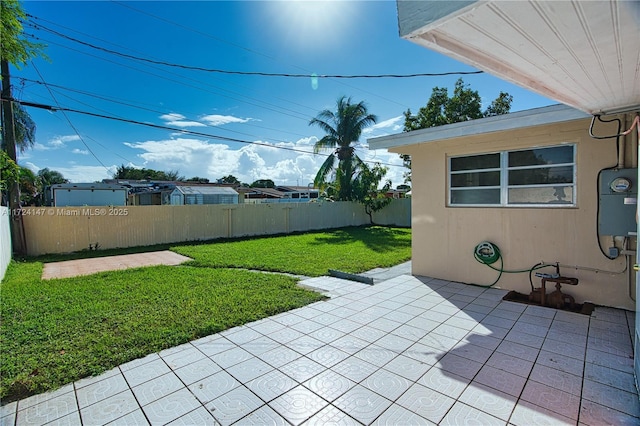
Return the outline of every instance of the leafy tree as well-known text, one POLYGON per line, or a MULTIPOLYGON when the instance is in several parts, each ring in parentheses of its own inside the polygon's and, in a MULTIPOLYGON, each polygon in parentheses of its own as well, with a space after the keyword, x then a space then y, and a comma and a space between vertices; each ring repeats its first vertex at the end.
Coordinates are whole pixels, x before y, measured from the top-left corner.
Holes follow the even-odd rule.
POLYGON ((366 212, 370 219, 370 223, 374 225, 373 217, 373 213, 379 211, 388 205, 393 200, 385 195, 391 188, 392 182, 388 179, 383 186, 379 188, 380 183, 387 173, 388 168, 384 167, 377 163, 370 169, 366 164, 362 164, 361 170, 353 181, 353 187, 355 196, 355 200, 363 204, 366 212))
POLYGON ((186 182, 193 182, 204 183, 208 183, 211 181, 207 178, 196 177, 198 176, 187 179, 186 178, 186 182))
POLYGON ((51 185, 68 183, 69 181, 65 178, 64 178, 63 174, 58 171, 54 170, 50 170, 49 168, 42 168, 37 173, 37 177, 39 180, 40 186, 43 188, 51 185))
MULTIPOLYGON (((478 92, 465 85, 462 79, 458 79, 455 84, 453 94, 450 98, 447 88, 433 87, 431 96, 426 105, 419 110, 414 116, 409 109, 404 112, 405 121, 404 126, 405 132, 438 126, 509 113, 513 97, 505 92, 500 92, 499 96, 491 102, 484 112, 481 109, 481 99, 478 92)), ((411 181, 411 157, 406 154, 399 154, 403 161, 403 165, 410 170, 404 174, 406 184, 411 181)))
POLYGON ((178 170, 166 172, 162 171, 157 171, 152 169, 140 168, 140 169, 128 166, 121 165, 117 169, 113 176, 114 179, 146 180, 169 181, 183 181, 184 177, 179 175, 178 170))
POLYGON ((38 56, 44 56, 43 51, 44 45, 40 43, 35 43, 28 40, 24 37, 22 21, 26 20, 26 15, 19 1, 15 0, 2 0, 2 4, 0 8, 0 20, 2 31, 0 31, 0 60, 6 61, 11 64, 19 68, 26 63, 32 58, 38 56))
MULTIPOLYGON (((28 149, 33 147, 35 143, 36 124, 35 123, 23 106, 17 103, 13 102, 14 125, 15 139, 16 146, 19 150, 21 154, 28 149)), ((2 150, 6 151, 7 149, 4 138, 2 136, 2 150)))
POLYGON ((240 185, 241 183, 236 177, 232 175, 227 175, 229 176, 225 176, 220 179, 219 178, 219 183, 228 184, 235 184, 240 185))
POLYGON ((261 179, 254 181, 250 186, 250 187, 255 188, 275 188, 275 183, 270 179, 261 179))
POLYGON ((317 117, 312 119, 309 124, 318 126, 327 134, 314 144, 314 153, 324 149, 334 149, 321 166, 314 180, 314 186, 319 188, 328 194, 332 193, 336 200, 343 201, 356 199, 352 186, 352 181, 365 166, 361 159, 355 153, 354 145, 359 139, 363 129, 377 122, 377 117, 369 113, 364 102, 352 103, 351 98, 342 97, 338 99, 335 112, 327 109, 320 112, 317 117), (335 172, 333 179, 329 180, 335 172), (336 168, 336 159, 338 163, 336 168))
MULTIPOLYGON (((5 193, 9 188, 12 185, 19 180, 20 168, 8 155, 5 151, 0 151, 0 192, 5 193)), ((6 205, 7 201, 3 196, 1 205, 6 205)))
POLYGON ((28 168, 20 166, 19 176, 20 198, 22 205, 37 205, 38 203, 40 193, 39 188, 37 175, 33 171, 28 168))

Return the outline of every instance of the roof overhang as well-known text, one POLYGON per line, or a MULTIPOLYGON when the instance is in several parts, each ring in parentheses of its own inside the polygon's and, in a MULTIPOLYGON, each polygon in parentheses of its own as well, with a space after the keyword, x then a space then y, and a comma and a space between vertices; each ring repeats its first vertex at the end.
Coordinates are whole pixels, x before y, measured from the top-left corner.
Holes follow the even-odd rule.
POLYGON ((554 100, 592 114, 626 112, 640 109, 640 2, 616 0, 604 1, 557 0, 545 1, 524 0, 516 1, 419 1, 397 0, 400 35, 404 38, 423 46, 451 57, 554 100))
POLYGON ((471 136, 481 134, 526 128, 543 125, 547 125, 590 118, 586 113, 564 105, 554 105, 507 114, 473 120, 397 134, 368 139, 369 149, 375 149, 396 148, 405 146, 471 136))

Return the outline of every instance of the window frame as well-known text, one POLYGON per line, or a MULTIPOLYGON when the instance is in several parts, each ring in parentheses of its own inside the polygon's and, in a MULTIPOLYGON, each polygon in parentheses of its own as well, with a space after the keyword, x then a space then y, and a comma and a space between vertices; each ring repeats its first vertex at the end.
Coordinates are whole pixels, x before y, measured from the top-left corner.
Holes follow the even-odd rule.
POLYGON ((447 156, 447 207, 503 207, 536 208, 575 208, 577 204, 577 148, 576 143, 566 143, 553 145, 530 147, 518 149, 485 152, 472 154, 447 156), (572 166, 572 182, 559 184, 541 184, 509 185, 509 171, 532 170, 546 168, 559 168, 572 166), (571 202, 563 203, 509 203, 509 190, 516 188, 535 188, 556 187, 558 186, 571 188, 571 202), (541 149, 567 147, 572 147, 572 161, 567 163, 515 166, 509 167, 509 154, 519 152, 541 149), (499 185, 488 186, 452 187, 452 176, 457 174, 491 172, 500 171, 499 185), (499 189, 500 199, 498 203, 481 203, 465 204, 452 202, 454 192, 458 191, 477 190, 479 189, 499 189), (482 169, 475 169, 452 171, 452 160, 458 158, 465 158, 489 154, 499 154, 499 168, 493 167, 482 169))

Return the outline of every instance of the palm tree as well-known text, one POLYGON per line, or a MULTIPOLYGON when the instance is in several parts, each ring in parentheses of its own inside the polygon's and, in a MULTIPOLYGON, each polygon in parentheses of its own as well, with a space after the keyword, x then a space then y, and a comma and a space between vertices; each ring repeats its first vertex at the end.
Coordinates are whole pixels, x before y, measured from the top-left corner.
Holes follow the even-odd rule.
POLYGON ((309 124, 319 126, 326 134, 323 138, 317 141, 314 146, 314 152, 318 153, 321 149, 333 149, 333 151, 321 166, 314 180, 314 186, 323 189, 328 185, 327 178, 335 171, 335 177, 331 186, 336 190, 336 199, 342 201, 355 199, 352 188, 352 181, 361 168, 363 162, 354 152, 355 148, 352 144, 358 141, 364 128, 375 123, 378 119, 375 115, 369 114, 366 106, 363 101, 356 104, 352 103, 351 99, 343 96, 338 99, 336 112, 327 109, 320 112, 317 117, 311 120, 309 124), (336 168, 336 158, 339 162, 336 168))

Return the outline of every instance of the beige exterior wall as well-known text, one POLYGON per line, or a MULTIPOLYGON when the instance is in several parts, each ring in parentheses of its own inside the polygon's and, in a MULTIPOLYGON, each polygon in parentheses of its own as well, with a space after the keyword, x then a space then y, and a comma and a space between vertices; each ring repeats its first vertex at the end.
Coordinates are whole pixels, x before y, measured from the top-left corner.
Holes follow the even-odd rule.
MULTIPOLYGON (((556 125, 544 126, 413 145, 394 149, 394 151, 412 154, 412 196, 413 274, 475 284, 492 284, 498 273, 474 260, 473 251, 478 243, 487 240, 497 245, 502 252, 505 269, 526 269, 542 261, 574 266, 561 268, 562 275, 580 278, 579 286, 563 286, 563 291, 575 297, 577 303, 588 301, 601 305, 634 309, 634 303, 629 296, 629 276, 636 276, 627 267, 625 255, 613 260, 606 259, 598 250, 596 229, 597 191, 597 175, 599 170, 615 165, 617 161, 615 139, 595 140, 588 135, 589 119, 556 125), (449 156, 472 154, 559 144, 566 142, 576 144, 577 191, 577 206, 568 208, 481 208, 447 207, 447 169, 449 156)), ((528 294, 530 290, 528 273, 520 274, 504 274, 496 286, 528 294)), ((627 167, 637 167, 635 144, 628 143, 625 150, 627 167)), ((615 127, 599 125, 600 133, 615 133, 615 127)), ((606 251, 612 242, 612 237, 602 237, 602 244, 606 251)), ((635 249, 635 238, 630 240, 630 248, 635 249)), ((534 278, 534 285, 539 288, 540 280, 534 278)), ((630 257, 631 266, 635 261, 635 257, 630 257)))
MULTIPOLYGON (((25 208, 24 222, 28 255, 33 256, 52 253, 64 253, 86 250, 98 242, 100 249, 118 248, 246 236, 281 234, 313 230, 365 225, 370 222, 361 204, 346 202, 330 203, 304 203, 164 206, 88 207, 54 208, 25 208)), ((396 200, 374 216, 375 223, 385 225, 410 226, 410 200, 396 200)))

